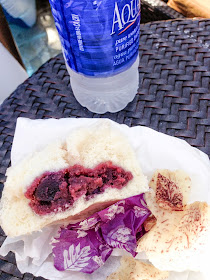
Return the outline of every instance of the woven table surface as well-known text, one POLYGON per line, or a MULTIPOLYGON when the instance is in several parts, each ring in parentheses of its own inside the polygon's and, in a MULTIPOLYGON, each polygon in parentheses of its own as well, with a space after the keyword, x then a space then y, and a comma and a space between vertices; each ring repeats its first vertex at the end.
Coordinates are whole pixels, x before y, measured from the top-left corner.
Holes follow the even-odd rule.
MULTIPOLYGON (((46 63, 31 77, 18 87, 12 95, 4 101, 0 108, 0 194, 3 187, 6 169, 10 164, 10 152, 17 118, 21 116, 33 119, 46 118, 78 117, 97 118, 109 118, 119 123, 124 123, 129 126, 144 125, 164 133, 184 139, 190 144, 210 155, 210 119, 208 114, 210 109, 210 20, 175 20, 149 23, 141 26, 139 75, 140 81, 138 93, 133 101, 123 110, 117 113, 108 113, 101 116, 90 112, 76 101, 72 93, 68 75, 64 62, 63 56, 59 55, 46 63)), ((6 258, 0 257, 0 280, 21 280, 43 279, 29 274, 22 275, 16 267, 14 255, 10 252, 6 258)), ((0 230, 0 246, 6 237, 0 230)))

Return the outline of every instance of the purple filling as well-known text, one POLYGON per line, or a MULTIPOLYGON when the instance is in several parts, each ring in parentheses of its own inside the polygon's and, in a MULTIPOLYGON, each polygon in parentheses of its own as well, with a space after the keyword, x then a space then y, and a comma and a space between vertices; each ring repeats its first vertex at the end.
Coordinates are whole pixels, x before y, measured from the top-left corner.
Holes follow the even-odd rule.
POLYGON ((61 181, 62 182, 67 186, 67 183, 65 182, 63 177, 62 174, 51 173, 42 179, 39 184, 34 193, 34 197, 39 201, 43 202, 44 203, 48 203, 54 200, 56 193, 60 192, 59 191, 59 186, 61 181))
POLYGON ((30 200, 29 204, 33 211, 39 215, 43 215, 59 211, 63 211, 68 208, 80 197, 84 195, 89 199, 98 194, 103 192, 107 188, 115 188, 120 189, 124 187, 133 177, 131 173, 126 171, 120 167, 113 165, 112 162, 106 162, 100 164, 93 169, 89 169, 79 165, 75 165, 66 169, 56 172, 46 172, 38 178, 36 178, 24 195, 30 200))

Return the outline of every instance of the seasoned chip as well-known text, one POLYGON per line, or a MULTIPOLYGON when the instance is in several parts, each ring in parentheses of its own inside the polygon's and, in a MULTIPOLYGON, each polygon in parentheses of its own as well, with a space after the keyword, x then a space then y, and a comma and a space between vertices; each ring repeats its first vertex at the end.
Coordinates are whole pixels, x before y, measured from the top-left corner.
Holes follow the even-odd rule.
POLYGON ((167 170, 157 170, 154 175, 150 183, 150 187, 156 192, 156 201, 158 205, 162 208, 167 210, 178 211, 182 211, 186 205, 188 198, 191 186, 191 180, 187 174, 183 171, 179 170, 173 171, 167 170))
POLYGON ((156 203, 156 193, 152 190, 144 196, 150 210, 157 220, 156 225, 152 227, 152 229, 140 239, 137 250, 138 252, 145 251, 148 258, 154 266, 161 270, 177 271, 179 272, 187 270, 198 271, 202 270, 203 263, 199 260, 207 250, 206 246, 207 246, 210 234, 210 206, 205 202, 194 202, 193 204, 187 205, 184 211, 176 211, 166 210, 162 208, 156 203))
POLYGON ((114 273, 107 277, 107 280, 159 280, 166 279, 169 275, 169 273, 165 271, 161 271, 156 268, 152 265, 135 259, 131 257, 122 257, 121 260, 121 265, 119 269, 114 273))
POLYGON ((134 270, 136 265, 135 260, 134 258, 128 257, 122 257, 121 260, 121 265, 119 269, 115 272, 111 274, 111 275, 107 277, 107 280, 125 280, 132 279, 132 273, 134 270))

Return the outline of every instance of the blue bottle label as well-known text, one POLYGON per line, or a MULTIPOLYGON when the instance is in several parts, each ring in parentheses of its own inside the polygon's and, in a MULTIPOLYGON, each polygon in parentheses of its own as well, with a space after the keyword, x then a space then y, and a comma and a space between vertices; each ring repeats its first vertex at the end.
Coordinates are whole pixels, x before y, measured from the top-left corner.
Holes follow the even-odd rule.
POLYGON ((121 72, 127 69, 133 64, 137 57, 139 44, 140 20, 140 4, 139 0, 50 0, 52 11, 60 37, 66 62, 74 71, 91 76, 110 76, 121 72))

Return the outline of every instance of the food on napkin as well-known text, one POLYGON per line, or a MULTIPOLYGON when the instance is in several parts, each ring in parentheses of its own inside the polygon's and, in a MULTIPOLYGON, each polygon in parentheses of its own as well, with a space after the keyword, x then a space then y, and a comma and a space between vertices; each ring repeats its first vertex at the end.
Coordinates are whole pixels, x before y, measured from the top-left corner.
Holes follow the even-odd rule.
POLYGON ((58 236, 52 241, 54 261, 55 268, 61 271, 67 270, 74 271, 80 271, 84 273, 92 273, 99 268, 104 265, 105 261, 109 258, 114 248, 119 248, 124 250, 136 257, 137 240, 142 237, 145 233, 143 225, 144 221, 148 218, 151 213, 146 205, 143 194, 139 195, 122 200, 95 214, 83 221, 73 225, 69 225, 66 227, 61 229, 58 236))
POLYGON ((162 280, 168 278, 169 274, 168 272, 159 270, 152 265, 145 262, 138 260, 133 259, 135 258, 125 256, 121 258, 121 265, 119 269, 106 278, 108 280, 162 280))
POLYGON ((73 222, 81 220, 119 200, 146 192, 148 189, 147 179, 143 174, 133 150, 125 136, 117 130, 113 130, 109 122, 105 120, 97 124, 88 128, 81 128, 74 131, 67 137, 65 141, 58 141, 47 146, 44 150, 36 152, 18 164, 7 169, 7 179, 3 191, 0 209, 0 220, 2 228, 8 236, 17 236, 37 231, 50 224, 58 221, 67 219, 66 223, 73 222))
MULTIPOLYGON (((177 187, 172 188, 177 192, 172 192, 172 195, 162 197, 161 204, 159 198, 157 178, 161 178, 161 184, 163 178, 157 175, 159 174, 163 176, 169 171, 163 171, 159 170, 153 177, 149 185, 153 188, 150 192, 145 194, 145 199, 150 210, 157 220, 156 224, 152 227, 150 231, 143 236, 139 241, 137 252, 145 251, 148 258, 151 263, 160 270, 177 271, 179 272, 187 270, 196 271, 201 271, 204 264, 199 260, 206 248, 210 234, 210 206, 205 202, 195 202, 192 204, 186 205, 182 210, 174 208, 174 202, 171 208, 167 208, 173 200, 173 195, 176 194, 183 195, 183 201, 185 201, 184 197, 188 195, 188 185, 184 182, 190 182, 189 178, 183 175, 183 185, 185 184, 186 189, 182 189, 182 184, 178 184, 180 173, 175 172, 168 176, 174 180, 166 186, 170 189, 175 183, 177 187), (153 186, 156 182, 156 187, 153 186)), ((179 203, 176 205, 181 205, 179 200, 175 200, 179 203)), ((165 193, 165 189, 162 187, 163 193, 165 193)))

